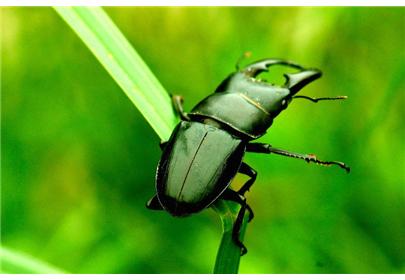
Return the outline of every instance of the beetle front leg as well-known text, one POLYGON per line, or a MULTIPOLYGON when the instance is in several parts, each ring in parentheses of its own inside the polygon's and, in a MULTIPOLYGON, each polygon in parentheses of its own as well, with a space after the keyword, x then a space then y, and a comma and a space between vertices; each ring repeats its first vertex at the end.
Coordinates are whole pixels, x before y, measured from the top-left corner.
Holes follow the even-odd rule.
POLYGON ((249 143, 247 146, 246 151, 251 152, 261 153, 265 153, 269 154, 272 153, 289 157, 291 157, 305 160, 307 162, 313 162, 322 165, 328 166, 332 165, 336 165, 344 169, 349 173, 350 171, 350 167, 345 164, 345 163, 337 161, 324 161, 317 159, 317 157, 313 154, 301 154, 280 149, 272 147, 272 146, 268 144, 258 143, 249 143))
POLYGON ((250 207, 246 202, 246 198, 234 191, 230 189, 226 189, 221 198, 225 200, 232 201, 238 203, 241 207, 238 213, 238 215, 234 224, 232 232, 232 238, 236 245, 240 247, 241 251, 241 256, 245 255, 247 253, 247 249, 245 245, 240 241, 240 234, 242 225, 246 210, 250 211, 249 212, 249 218, 248 222, 250 222, 253 217, 253 213, 250 207))
POLYGON ((188 113, 184 112, 183 105, 183 97, 178 95, 175 95, 171 96, 173 104, 175 110, 179 115, 181 119, 181 120, 186 121, 190 121, 190 119, 187 114, 188 113))

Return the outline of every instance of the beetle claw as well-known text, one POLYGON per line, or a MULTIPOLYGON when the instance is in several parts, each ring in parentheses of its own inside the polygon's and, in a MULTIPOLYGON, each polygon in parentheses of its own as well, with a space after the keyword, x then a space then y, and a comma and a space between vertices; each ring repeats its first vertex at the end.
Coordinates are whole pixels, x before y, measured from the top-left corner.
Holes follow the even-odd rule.
POLYGON ((261 73, 266 71, 267 72, 269 67, 273 66, 274 65, 282 65, 286 66, 300 70, 304 70, 305 68, 300 65, 290 61, 278 59, 265 59, 253 63, 246 66, 241 72, 250 77, 255 77, 261 73))
POLYGON ((320 77, 321 77, 322 73, 317 69, 307 69, 300 65, 290 61, 278 59, 265 59, 253 63, 246 66, 241 72, 249 77, 254 78, 258 75, 263 72, 268 72, 270 67, 274 65, 281 65, 300 70, 299 72, 295 73, 284 74, 286 81, 284 86, 288 88, 290 92, 289 96, 293 96, 301 89, 308 84, 320 77))
POLYGON ((284 74, 286 81, 285 85, 290 91, 289 97, 294 95, 305 86, 315 80, 321 77, 322 76, 322 72, 316 69, 308 69, 297 73, 284 74))
POLYGON ((247 205, 247 209, 249 212, 248 223, 252 221, 254 217, 254 215, 253 211, 249 205, 247 205))

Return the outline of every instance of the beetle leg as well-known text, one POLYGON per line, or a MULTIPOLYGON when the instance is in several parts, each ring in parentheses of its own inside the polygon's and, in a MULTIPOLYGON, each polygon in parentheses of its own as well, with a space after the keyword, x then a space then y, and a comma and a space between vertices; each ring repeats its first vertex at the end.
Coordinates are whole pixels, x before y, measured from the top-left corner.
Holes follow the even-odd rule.
POLYGON ((300 95, 296 95, 292 97, 295 98, 301 98, 306 99, 315 103, 322 100, 339 100, 346 99, 349 97, 345 96, 328 97, 326 97, 314 98, 306 96, 300 95))
POLYGON ((174 95, 170 98, 172 98, 173 105, 175 110, 179 115, 182 121, 183 120, 190 121, 190 119, 187 114, 184 110, 182 105, 183 103, 183 97, 178 95, 174 95))
POLYGON ((169 141, 161 141, 159 144, 161 150, 165 150, 164 149, 166 146, 168 142, 169 141))
POLYGON ((232 234, 232 238, 236 245, 238 245, 241 249, 241 255, 245 255, 247 253, 247 249, 245 245, 240 241, 240 234, 241 228, 245 214, 246 210, 246 208, 249 212, 249 220, 250 222, 253 217, 253 213, 250 207, 251 206, 248 206, 246 202, 246 198, 234 191, 230 189, 226 189, 221 198, 225 200, 232 201, 237 203, 241 205, 239 212, 233 227, 232 234))
POLYGON ((325 166, 336 165, 344 169, 349 173, 350 171, 350 167, 345 164, 346 163, 335 161, 324 161, 317 159, 317 157, 313 154, 301 154, 280 149, 275 148, 268 144, 258 143, 249 143, 247 146, 246 151, 251 152, 261 153, 265 153, 269 154, 272 153, 289 157, 291 157, 305 160, 307 162, 313 162, 325 166))
POLYGON ((250 188, 255 181, 257 176, 257 172, 251 167, 247 164, 243 162, 242 163, 238 172, 243 174, 249 176, 250 178, 240 189, 237 193, 243 196, 245 193, 245 192, 250 190, 250 188))
POLYGON ((249 217, 248 222, 249 222, 254 218, 254 214, 250 206, 246 203, 246 199, 244 196, 233 190, 228 188, 229 189, 226 189, 221 198, 225 199, 226 200, 233 201, 240 204, 241 206, 245 205, 246 208, 249 212, 249 217))
POLYGON ((155 210, 164 210, 159 201, 157 197, 157 195, 153 196, 146 204, 146 206, 148 209, 155 210))

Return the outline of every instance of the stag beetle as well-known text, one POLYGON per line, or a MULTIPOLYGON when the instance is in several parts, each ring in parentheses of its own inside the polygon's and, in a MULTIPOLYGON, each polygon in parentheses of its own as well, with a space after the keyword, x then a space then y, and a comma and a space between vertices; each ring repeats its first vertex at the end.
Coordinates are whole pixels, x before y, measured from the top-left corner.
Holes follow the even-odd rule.
POLYGON ((147 202, 147 208, 154 210, 164 210, 175 216, 186 216, 200 211, 208 207, 218 199, 233 201, 241 206, 233 227, 232 239, 241 249, 241 256, 248 251, 239 238, 241 226, 246 210, 249 211, 249 222, 253 217, 253 212, 246 202, 244 195, 250 188, 256 179, 257 172, 242 160, 245 152, 276 154, 301 159, 323 165, 336 165, 349 172, 350 168, 346 164, 336 161, 322 161, 312 154, 300 154, 276 148, 268 144, 249 142, 262 136, 272 124, 273 120, 281 111, 285 110, 293 98, 304 98, 311 101, 345 99, 345 96, 318 98, 296 95, 304 86, 321 77, 321 72, 316 69, 303 67, 293 62, 276 59, 263 59, 247 66, 241 71, 237 63, 237 71, 231 74, 216 88, 215 92, 204 99, 199 103, 188 113, 184 112, 182 105, 183 101, 180 96, 172 96, 174 110, 179 114, 181 121, 174 130, 169 140, 161 145, 163 152, 157 167, 156 180, 156 188, 157 194, 147 202), (299 70, 297 73, 284 74, 286 81, 282 86, 272 85, 256 78, 261 73, 274 65, 281 65, 299 70), (244 185, 237 191, 231 189, 229 185, 238 172, 250 177, 244 185))

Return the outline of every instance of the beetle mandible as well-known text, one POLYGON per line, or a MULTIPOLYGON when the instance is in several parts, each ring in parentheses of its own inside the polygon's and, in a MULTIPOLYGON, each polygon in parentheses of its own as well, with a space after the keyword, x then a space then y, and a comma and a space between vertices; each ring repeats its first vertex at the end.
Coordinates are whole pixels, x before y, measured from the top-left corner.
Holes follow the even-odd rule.
POLYGON ((249 142, 264 135, 276 116, 287 107, 293 98, 303 98, 311 101, 345 99, 346 96, 315 98, 295 94, 305 86, 321 76, 321 71, 313 68, 305 68, 293 62, 277 59, 264 59, 253 63, 240 70, 237 63, 237 71, 229 75, 216 89, 213 93, 201 101, 188 113, 183 111, 181 96, 172 96, 174 110, 179 114, 181 121, 174 130, 169 140, 161 145, 163 152, 157 168, 156 177, 156 188, 157 194, 147 202, 147 208, 154 210, 164 210, 175 216, 186 216, 200 211, 208 207, 218 199, 233 201, 241 206, 233 227, 232 237, 235 244, 241 248, 241 255, 248 251, 239 238, 241 226, 246 210, 249 211, 249 222, 253 217, 253 212, 246 202, 245 194, 256 180, 257 172, 242 160, 245 152, 276 154, 301 159, 323 165, 336 165, 349 172, 350 168, 342 162, 334 161, 322 161, 312 154, 301 154, 276 148, 268 144, 249 142), (286 81, 284 85, 272 85, 256 78, 261 73, 268 70, 272 65, 281 65, 299 70, 295 73, 284 74, 286 81), (229 187, 231 182, 238 172, 250 177, 238 191, 234 191, 229 187))

